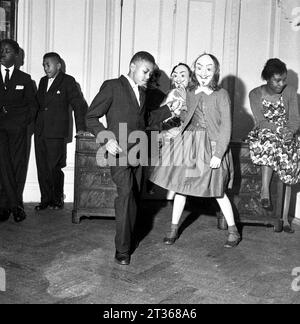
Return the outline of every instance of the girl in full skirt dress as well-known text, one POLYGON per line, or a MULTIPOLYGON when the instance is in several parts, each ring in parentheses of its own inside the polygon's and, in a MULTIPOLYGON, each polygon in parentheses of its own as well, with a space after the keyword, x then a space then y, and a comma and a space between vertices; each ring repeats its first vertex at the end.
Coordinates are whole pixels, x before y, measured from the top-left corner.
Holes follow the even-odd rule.
MULTIPOLYGON (((241 238, 236 227, 231 203, 224 191, 232 185, 232 158, 228 147, 231 135, 231 121, 230 100, 227 92, 218 86, 220 68, 218 60, 212 54, 202 54, 195 61, 191 87, 186 96, 187 116, 180 132, 169 145, 164 145, 161 153, 150 179, 154 183, 166 189, 176 192, 173 208, 171 229, 163 241, 167 244, 173 244, 178 237, 178 224, 186 202, 186 196, 209 197, 215 197, 220 206, 228 225, 229 236, 224 246, 229 248, 234 247, 240 242, 241 238)), ((174 98, 170 96, 166 101, 171 105, 174 98)))

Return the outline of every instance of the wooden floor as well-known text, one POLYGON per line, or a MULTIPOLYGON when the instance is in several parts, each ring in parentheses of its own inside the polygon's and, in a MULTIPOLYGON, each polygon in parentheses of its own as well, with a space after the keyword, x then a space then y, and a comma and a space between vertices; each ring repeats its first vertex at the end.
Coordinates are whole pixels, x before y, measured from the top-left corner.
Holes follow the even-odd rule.
POLYGON ((249 303, 300 303, 300 278, 292 275, 293 268, 300 267, 300 231, 298 226, 294 235, 283 233, 277 234, 273 232, 272 228, 248 226, 243 226, 243 240, 237 248, 229 250, 223 248, 227 233, 216 228, 216 217, 204 215, 199 206, 193 206, 192 213, 188 208, 184 213, 181 237, 173 246, 166 246, 162 242, 165 231, 169 224, 172 207, 172 203, 144 201, 143 206, 143 224, 140 228, 143 238, 138 248, 133 255, 130 266, 120 266, 114 263, 114 218, 83 219, 79 225, 71 224, 72 205, 67 205, 63 211, 47 211, 35 213, 31 204, 26 206, 28 217, 24 223, 16 224, 11 218, 8 222, 0 224, 0 267, 4 269, 6 274, 6 292, 0 292, 0 304, 28 303, 67 304, 91 303, 104 304, 154 304, 249 303))

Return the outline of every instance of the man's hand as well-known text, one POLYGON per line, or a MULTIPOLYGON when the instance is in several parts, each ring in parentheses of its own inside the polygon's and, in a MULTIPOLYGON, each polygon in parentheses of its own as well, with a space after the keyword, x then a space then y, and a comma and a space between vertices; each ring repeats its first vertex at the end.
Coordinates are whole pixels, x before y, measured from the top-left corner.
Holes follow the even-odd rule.
POLYGON ((107 151, 114 156, 117 154, 122 152, 122 150, 120 146, 119 146, 117 141, 113 139, 110 139, 106 144, 105 146, 107 151))
POLYGON ((210 166, 212 169, 216 169, 220 168, 221 162, 222 160, 215 156, 213 156, 210 162, 210 166))

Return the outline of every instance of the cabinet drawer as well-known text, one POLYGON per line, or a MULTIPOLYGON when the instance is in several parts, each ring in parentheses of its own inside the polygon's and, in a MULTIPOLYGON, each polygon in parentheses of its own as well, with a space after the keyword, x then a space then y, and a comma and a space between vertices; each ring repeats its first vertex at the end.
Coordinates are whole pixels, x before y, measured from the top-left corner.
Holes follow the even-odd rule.
POLYGON ((112 180, 110 172, 110 169, 107 169, 98 167, 98 169, 92 172, 89 170, 84 169, 80 169, 79 168, 77 178, 78 176, 78 186, 81 188, 92 189, 96 189, 104 187, 117 188, 112 180))
POLYGON ((98 168, 97 162, 96 159, 96 155, 86 154, 76 153, 77 155, 77 167, 94 168, 94 169, 98 168))
POLYGON ((80 153, 92 153, 96 154, 96 153, 100 147, 100 144, 96 143, 96 139, 95 138, 91 138, 87 137, 89 138, 78 138, 77 140, 76 151, 80 153))
POLYGON ((77 194, 79 195, 78 200, 78 208, 85 209, 112 208, 114 208, 114 201, 117 195, 116 190, 112 189, 103 188, 96 190, 82 190, 77 194))
POLYGON ((240 170, 241 176, 261 176, 261 167, 252 163, 252 161, 247 161, 249 162, 241 162, 240 165, 240 170))

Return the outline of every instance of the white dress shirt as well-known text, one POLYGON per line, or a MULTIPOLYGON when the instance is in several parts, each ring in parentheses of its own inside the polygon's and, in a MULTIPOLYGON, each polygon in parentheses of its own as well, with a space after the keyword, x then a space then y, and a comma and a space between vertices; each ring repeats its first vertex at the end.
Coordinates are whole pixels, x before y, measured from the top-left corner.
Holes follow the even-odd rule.
POLYGON ((48 91, 55 79, 56 78, 48 78, 47 91, 48 91))
POLYGON ((1 64, 1 71, 3 82, 4 83, 5 81, 6 69, 9 69, 9 78, 10 80, 13 73, 15 67, 14 65, 9 68, 6 68, 5 66, 1 64))
POLYGON ((139 91, 138 86, 128 75, 124 75, 128 80, 134 92, 136 97, 139 104, 140 106, 140 95, 139 91))

